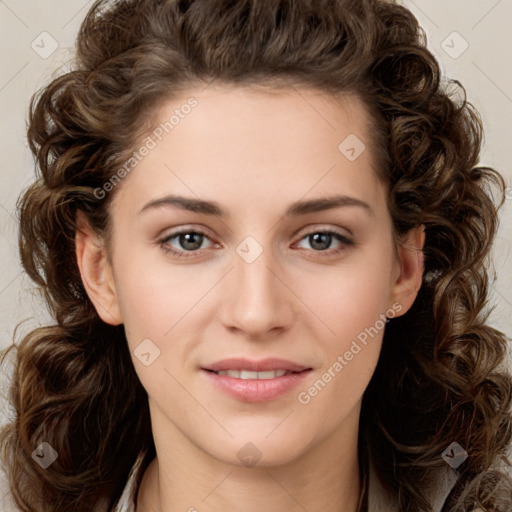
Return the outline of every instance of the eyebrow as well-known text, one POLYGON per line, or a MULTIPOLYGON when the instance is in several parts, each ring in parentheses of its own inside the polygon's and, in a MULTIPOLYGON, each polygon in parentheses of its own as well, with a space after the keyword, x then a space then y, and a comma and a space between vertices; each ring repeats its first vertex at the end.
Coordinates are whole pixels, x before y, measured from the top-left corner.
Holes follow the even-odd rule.
MULTIPOLYGON (((339 207, 355 206, 363 208, 367 213, 373 216, 376 215, 369 204, 359 199, 350 196, 342 195, 337 196, 314 199, 292 203, 286 212, 285 217, 299 216, 322 211, 328 210, 339 207)), ((215 202, 175 195, 166 195, 168 196, 153 200, 144 205, 139 213, 164 206, 174 206, 189 211, 219 217, 229 217, 228 212, 223 209, 215 202)))

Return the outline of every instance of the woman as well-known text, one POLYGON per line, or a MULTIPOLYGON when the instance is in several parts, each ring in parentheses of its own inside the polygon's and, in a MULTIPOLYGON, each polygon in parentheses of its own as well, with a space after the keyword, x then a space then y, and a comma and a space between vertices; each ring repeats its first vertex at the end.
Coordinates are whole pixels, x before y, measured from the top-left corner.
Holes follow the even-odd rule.
POLYGON ((3 453, 15 502, 21 511, 246 511, 264 510, 423 511, 512 510, 512 484, 503 467, 511 436, 511 377, 501 367, 506 351, 506 336, 486 324, 487 258, 495 232, 505 184, 497 170, 477 166, 482 136, 481 120, 471 105, 451 98, 415 18, 403 7, 384 0, 231 1, 124 0, 95 2, 79 29, 76 69, 54 80, 32 101, 28 136, 41 176, 20 199, 20 251, 25 270, 43 290, 57 325, 33 330, 19 346, 11 393, 17 419, 2 432, 3 453))

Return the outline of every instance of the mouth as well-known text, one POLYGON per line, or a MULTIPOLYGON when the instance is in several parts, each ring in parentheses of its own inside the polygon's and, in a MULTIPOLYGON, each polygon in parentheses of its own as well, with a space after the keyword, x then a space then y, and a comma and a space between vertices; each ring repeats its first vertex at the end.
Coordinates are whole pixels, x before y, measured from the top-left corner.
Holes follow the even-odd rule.
POLYGON ((217 362, 201 369, 203 373, 214 388, 239 401, 248 402, 261 402, 273 400, 289 395, 293 389, 300 385, 313 369, 300 364, 282 359, 272 358, 256 361, 243 358, 231 358, 217 362))
MULTIPOLYGON (((242 370, 220 370, 222 371, 206 370, 207 371, 220 375, 226 376, 238 379, 247 380, 255 379, 262 380, 266 380, 273 379, 296 373, 302 373, 282 369, 278 370, 260 371, 254 371, 246 370, 240 369, 242 370)), ((306 369, 301 371, 307 371, 311 369, 306 369)))

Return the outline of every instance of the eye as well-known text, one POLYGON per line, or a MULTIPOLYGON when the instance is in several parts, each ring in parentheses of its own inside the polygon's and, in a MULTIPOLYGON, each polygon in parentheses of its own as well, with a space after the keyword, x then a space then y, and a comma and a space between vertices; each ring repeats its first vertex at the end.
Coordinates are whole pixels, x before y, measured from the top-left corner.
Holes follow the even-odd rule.
MULTIPOLYGON (((197 255, 201 249, 207 249, 202 244, 207 240, 211 241, 211 239, 203 230, 193 230, 189 228, 174 232, 167 235, 158 242, 161 247, 167 254, 171 254, 177 257, 182 258, 192 257, 197 255)), ((349 247, 355 245, 355 242, 342 233, 332 230, 319 230, 308 233, 302 237, 300 243, 307 239, 314 253, 323 253, 322 256, 328 256, 340 253, 349 247), (338 247, 334 249, 330 249, 333 242, 338 242, 338 247)), ((216 244, 212 243, 210 247, 216 244)))
POLYGON ((210 240, 206 233, 200 230, 192 230, 188 229, 175 232, 168 235, 163 239, 159 241, 161 248, 167 253, 171 253, 179 257, 189 257, 195 255, 186 253, 195 253, 202 249, 203 243, 206 239, 210 240), (172 244, 174 240, 177 247, 172 244))
POLYGON ((332 230, 320 230, 311 232, 305 235, 301 240, 301 242, 306 239, 315 252, 324 252, 328 255, 336 254, 346 250, 347 246, 355 245, 355 242, 342 233, 332 230), (336 249, 328 250, 330 247, 333 241, 337 241, 339 246, 336 249))

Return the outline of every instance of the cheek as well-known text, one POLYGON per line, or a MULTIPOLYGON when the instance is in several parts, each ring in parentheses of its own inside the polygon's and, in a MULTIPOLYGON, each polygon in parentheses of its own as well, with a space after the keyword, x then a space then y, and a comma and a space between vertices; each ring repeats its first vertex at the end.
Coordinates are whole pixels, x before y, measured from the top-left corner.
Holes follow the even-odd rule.
POLYGON ((127 334, 131 335, 130 343, 135 343, 138 338, 152 337, 163 340, 167 335, 171 336, 175 325, 187 317, 204 294, 212 284, 212 276, 205 272, 199 272, 191 266, 174 266, 164 260, 162 255, 158 258, 139 257, 135 256, 128 258, 119 258, 116 267, 116 287, 119 304, 127 334))
POLYGON ((379 358, 386 321, 385 317, 387 306, 389 279, 386 275, 375 271, 363 273, 356 272, 353 268, 351 272, 339 274, 337 279, 326 280, 327 291, 323 294, 317 292, 310 297, 322 321, 322 327, 315 332, 316 350, 321 353, 322 367, 318 369, 315 379, 310 386, 300 389, 297 399, 306 414, 312 417, 322 417, 324 424, 322 428, 329 429, 334 428, 359 402, 372 377, 379 358))
MULTIPOLYGON (((304 285, 301 292, 305 303, 313 305, 311 309, 321 321, 313 337, 316 338, 317 350, 322 352, 324 364, 318 376, 320 381, 311 394, 306 390, 306 401, 322 390, 322 398, 316 401, 316 407, 321 407, 321 403, 340 403, 342 409, 353 406, 367 387, 378 361, 385 326, 391 288, 392 252, 380 251, 361 253, 359 258, 355 258, 345 265, 341 265, 333 272, 309 277, 307 281, 302 280, 304 285)), ((343 412, 333 408, 332 413, 336 416, 343 412)))
POLYGON ((350 263, 342 264, 339 267, 304 277, 297 276, 296 283, 302 283, 297 293, 311 309, 334 333, 337 340, 345 340, 353 337, 366 328, 373 326, 381 314, 385 314, 388 306, 391 290, 391 261, 385 262, 385 257, 379 259, 372 256, 364 258, 364 253, 359 259, 354 258, 350 263))
POLYGON ((191 286, 194 280, 175 269, 172 273, 154 265, 150 265, 134 258, 118 261, 116 278, 117 282, 116 287, 128 345, 136 372, 149 397, 160 397, 164 402, 177 400, 180 396, 180 387, 175 385, 174 376, 181 381, 181 377, 176 370, 181 371, 187 344, 185 339, 191 336, 189 323, 199 308, 193 307, 204 292, 197 283, 191 286))

